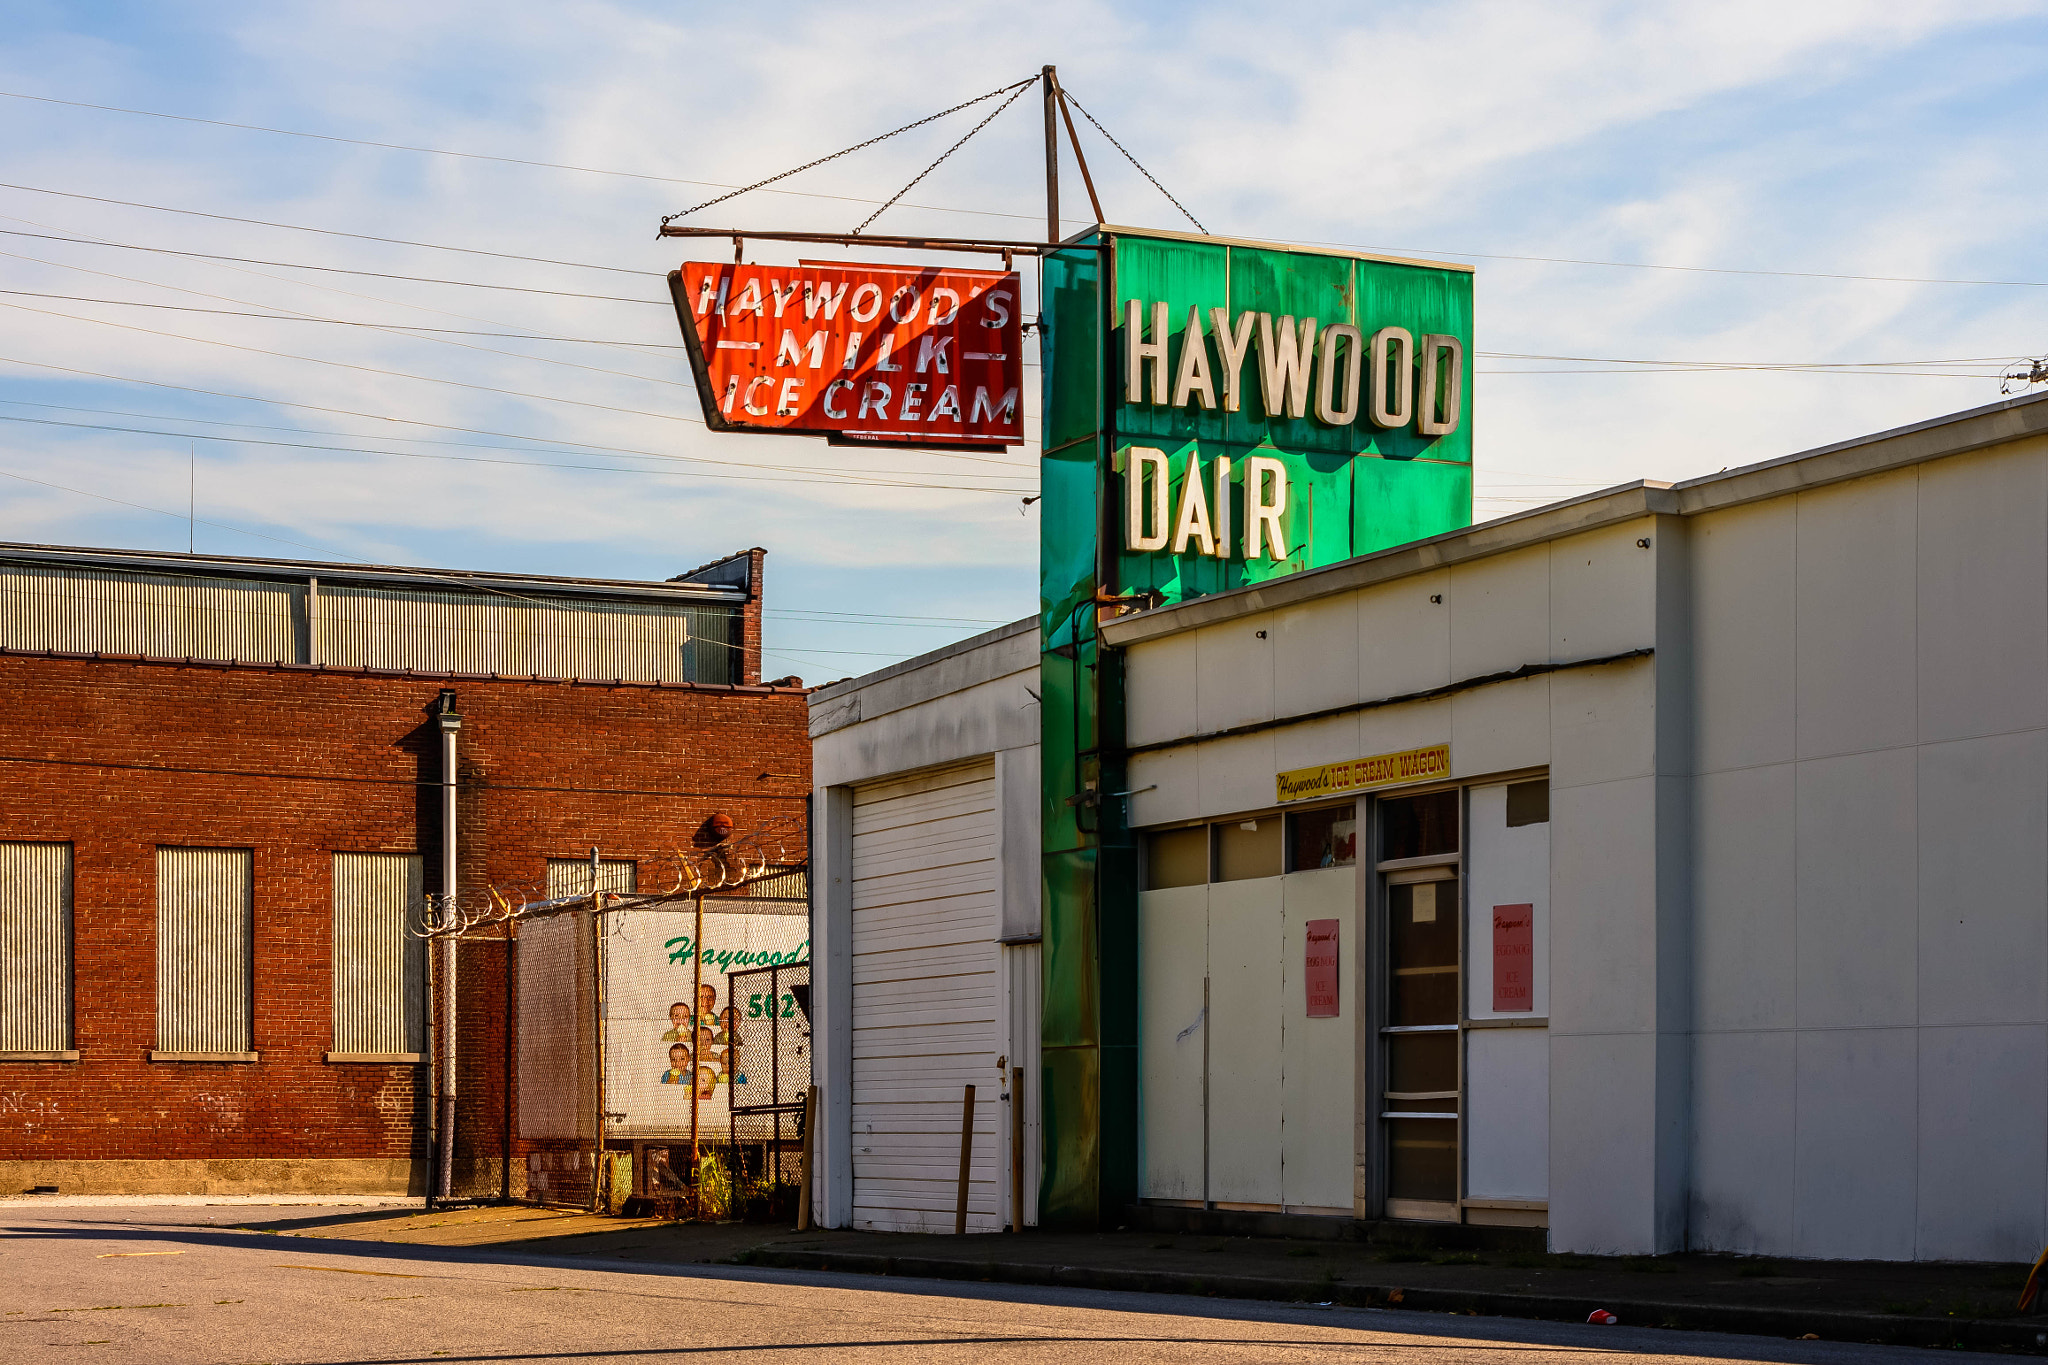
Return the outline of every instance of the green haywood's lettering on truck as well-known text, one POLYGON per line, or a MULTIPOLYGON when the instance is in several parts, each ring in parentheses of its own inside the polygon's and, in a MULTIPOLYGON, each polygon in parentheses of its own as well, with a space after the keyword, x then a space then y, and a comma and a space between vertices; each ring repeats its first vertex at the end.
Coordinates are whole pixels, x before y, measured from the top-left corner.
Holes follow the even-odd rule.
MULTIPOLYGON (((809 941, 805 940, 792 950, 781 952, 723 949, 707 949, 703 956, 704 963, 724 972, 735 966, 765 966, 798 964, 808 961, 809 941)), ((694 943, 689 934, 666 940, 664 946, 670 950, 668 959, 671 963, 687 965, 692 961, 694 943)))

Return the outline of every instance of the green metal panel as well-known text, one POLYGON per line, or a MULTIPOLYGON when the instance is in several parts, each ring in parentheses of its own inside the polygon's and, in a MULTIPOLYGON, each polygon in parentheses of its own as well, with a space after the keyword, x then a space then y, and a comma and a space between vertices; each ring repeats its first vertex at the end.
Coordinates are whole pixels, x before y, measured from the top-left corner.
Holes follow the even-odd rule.
POLYGON ((1040 612, 1043 803, 1043 1221, 1049 1225, 1098 1225, 1136 1197, 1139 1156, 1137 854, 1126 824, 1122 660, 1097 642, 1098 595, 1150 589, 1175 602, 1325 565, 1468 525, 1471 511, 1471 278, 1465 271, 1193 239, 1120 234, 1105 243, 1090 237, 1042 259, 1043 432, 1040 612), (1256 339, 1243 360, 1240 411, 1221 410, 1222 357, 1211 334, 1215 307, 1232 319, 1246 312, 1356 326, 1366 338, 1383 326, 1454 336, 1463 341, 1462 419, 1448 436, 1377 428, 1365 416, 1342 426, 1266 412, 1256 339), (1168 457, 1173 508, 1191 475, 1213 490, 1217 461, 1227 459, 1232 552, 1219 556, 1124 549, 1124 474, 1132 447, 1161 449, 1168 457), (1155 302, 1167 304, 1167 381, 1171 383, 1197 334, 1207 351, 1220 403, 1212 409, 1127 401, 1124 303, 1138 300, 1149 340, 1155 302), (1280 524, 1289 552, 1281 559, 1243 557, 1245 461, 1275 459, 1284 466, 1289 500, 1280 524))

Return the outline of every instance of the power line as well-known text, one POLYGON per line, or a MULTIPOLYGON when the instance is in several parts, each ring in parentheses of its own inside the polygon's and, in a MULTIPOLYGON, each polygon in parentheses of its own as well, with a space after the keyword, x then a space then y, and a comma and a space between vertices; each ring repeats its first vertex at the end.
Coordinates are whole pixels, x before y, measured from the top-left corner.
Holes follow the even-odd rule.
MULTIPOLYGON (((667 176, 382 142, 121 107, 0 90, 0 96, 47 104, 148 117, 379 149, 608 176, 652 182, 732 190, 748 189, 722 182, 667 176)), ((1043 216, 922 204, 904 206, 933 211, 1041 222, 1043 216)), ((866 204, 879 202, 871 198, 790 190, 765 189, 766 193, 866 204)))
MULTIPOLYGON (((586 365, 549 356, 538 356, 455 340, 450 334, 456 329, 415 328, 409 331, 399 330, 404 324, 381 325, 364 323, 364 327, 414 339, 491 355, 505 356, 549 365, 654 382, 668 382, 649 376, 586 365)), ((120 279, 129 282, 220 301, 242 303, 286 313, 299 320, 315 320, 317 316, 282 305, 257 305, 250 301, 212 294, 161 281, 143 280, 114 273, 94 270, 67 262, 60 263, 13 253, 0 252, 0 256, 7 256, 105 278, 120 279)), ((464 317, 473 321, 487 321, 403 301, 384 300, 347 290, 225 265, 220 267, 234 272, 287 284, 297 288, 310 288, 354 298, 361 298, 394 303, 399 306, 451 317, 464 317)), ((630 343, 603 342, 596 343, 624 350, 631 349, 630 343)), ((137 304, 146 307, 169 307, 169 305, 137 304)), ((645 351, 632 349, 633 354, 644 357, 645 351)), ((29 295, 32 291, 0 291, 29 295)))
POLYGON ((651 271, 493 251, 489 250, 387 237, 150 204, 71 192, 0 182, 0 188, 104 204, 111 204, 160 212, 373 242, 475 255, 494 258, 656 278, 663 278, 663 272, 651 271))
POLYGON ((1303 240, 1302 245, 1332 246, 1375 254, 1450 257, 1690 273, 1781 278, 1806 278, 1844 281, 2006 287, 2048 288, 2048 281, 2031 281, 1930 277, 1912 277, 1824 272, 1700 266, 1480 252, 1451 249, 1378 247, 1337 241, 1303 240))
MULTIPOLYGON (((707 426, 703 419, 682 414, 668 414, 521 390, 510 390, 445 378, 290 353, 209 338, 196 337, 53 310, 40 309, 0 300, 2 307, 140 333, 390 377, 395 377, 517 398, 565 404, 600 411, 683 422, 698 426, 707 426)), ((971 454, 964 451, 939 450, 934 452, 944 458, 1012 467, 1026 467, 1017 462, 971 454)), ((580 366, 571 366, 681 388, 689 387, 675 382, 580 366)), ((733 461, 704 461, 710 463, 740 463, 733 461)), ((543 356, 520 359, 547 360, 543 356)), ((373 414, 350 413, 361 417, 373 414)))
MULTIPOLYGON (((508 439, 542 442, 539 446, 510 446, 478 442, 444 441, 422 436, 390 436, 229 421, 223 419, 63 405, 34 400, 0 397, 0 403, 99 416, 115 416, 301 435, 319 435, 361 440, 402 441, 416 444, 505 451, 522 454, 578 454, 584 451, 599 451, 626 458, 673 462, 712 464, 811 473, 856 473, 860 476, 921 476, 929 471, 864 468, 856 472, 825 466, 763 465, 703 457, 635 451, 631 449, 570 442, 559 443, 577 448, 565 451, 538 438, 512 435, 508 439)), ((167 434, 183 439, 235 440, 206 434, 180 431, 167 434)), ((1036 470, 1036 464, 1010 463, 1004 467, 1022 470, 1036 470)), ((1004 477, 963 471, 962 476, 991 478, 1004 477)), ((372 448, 367 454, 404 454, 372 448)), ((403 419, 377 418, 391 422, 403 419)))
POLYGON ((669 300, 643 299, 440 278, 415 276, 302 263, 286 262, 100 240, 90 238, 0 229, 2 235, 138 251, 208 260, 316 271, 391 280, 600 301, 647 305, 667 308, 673 306, 669 300))
POLYGON ((395 451, 311 444, 99 424, 65 422, 0 414, 0 421, 74 429, 164 436, 190 440, 205 439, 216 443, 344 453, 518 467, 561 469, 666 477, 863 487, 883 487, 997 493, 1010 497, 1030 490, 1024 487, 965 486, 889 480, 860 476, 843 479, 790 478, 786 473, 755 475, 723 474, 681 469, 654 469, 471 457, 429 452, 395 451))
MULTIPOLYGON (((555 336, 545 334, 428 327, 399 321, 381 322, 332 318, 298 313, 282 313, 203 308, 132 300, 110 299, 26 290, 0 289, 0 295, 41 298, 53 300, 290 322, 311 322, 397 332, 422 332, 448 335, 641 348, 651 350, 681 351, 687 348, 679 344, 555 336)), ((537 360, 542 357, 517 357, 537 360)))
MULTIPOLYGON (((513 390, 449 379, 290 353, 209 338, 195 337, 127 324, 0 301, 1 307, 167 338, 384 376, 438 384, 514 398, 563 404, 599 411, 705 425, 702 419, 679 414, 670 414, 518 390, 513 390)), ((649 380, 658 384, 672 381, 649 380)))
MULTIPOLYGON (((57 372, 251 402, 474 435, 492 436, 515 440, 529 439, 517 433, 508 433, 303 403, 122 376, 0 355, 0 361, 57 372)), ((574 441, 563 441, 558 443, 588 450, 647 458, 766 469, 788 468, 690 456, 682 456, 574 441)), ((813 472, 802 467, 796 467, 802 472, 813 472)))
MULTIPOLYGON (((679 344, 558 336, 552 334, 440 328, 402 322, 343 319, 307 314, 220 309, 0 288, 0 295, 273 321, 321 323, 400 333, 423 333, 675 351, 687 349, 679 344)), ((1474 359, 1545 361, 1632 366, 1759 370, 1884 369, 1929 365, 2010 365, 2018 355, 1899 361, 1691 361, 1474 351, 1474 359)), ((601 369, 597 372, 644 380, 651 377, 601 369)), ((545 360, 541 357, 490 351, 518 359, 545 360)), ((1524 373, 1529 371, 1486 371, 1490 373, 1524 373)))
MULTIPOLYGON (((1612 268, 1786 278, 1810 278, 1862 282, 2048 288, 2048 281, 2033 281, 1901 276, 1680 265, 1414 247, 1406 248, 1370 246, 1338 241, 1302 239, 1302 245, 1333 246, 1379 254, 1439 256, 1612 268)), ((718 182, 382 142, 70 100, 2 90, 0 96, 59 106, 87 109, 380 149, 666 183, 732 190, 749 188, 718 182)), ((908 203, 909 208, 1035 222, 1043 221, 1042 215, 908 203)), ((880 202, 869 197, 762 188, 766 193, 871 205, 880 202)))
MULTIPOLYGON (((221 264, 218 268, 260 279, 286 284, 294 288, 315 290, 348 298, 384 303, 433 315, 508 327, 516 325, 405 300, 365 294, 327 284, 221 264)), ((58 262, 11 252, 0 252, 4 256, 80 273, 168 290, 182 294, 296 313, 301 312, 283 305, 259 304, 253 301, 218 295, 157 279, 143 279, 86 267, 70 262, 58 262)), ((7 216, 6 220, 57 230, 53 225, 7 216)))

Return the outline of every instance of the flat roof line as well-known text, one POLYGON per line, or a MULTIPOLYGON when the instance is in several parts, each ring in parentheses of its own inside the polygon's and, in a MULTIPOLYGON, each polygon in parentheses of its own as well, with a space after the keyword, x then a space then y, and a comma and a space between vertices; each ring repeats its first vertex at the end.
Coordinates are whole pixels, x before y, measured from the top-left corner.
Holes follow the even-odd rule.
POLYGON ((579 597, 690 599, 711 602, 744 601, 744 588, 688 583, 584 578, 388 565, 371 565, 87 547, 74 547, 0 541, 0 561, 33 562, 101 569, 156 569, 183 574, 213 573, 276 579, 320 578, 401 584, 423 590, 484 592, 520 588, 579 597))

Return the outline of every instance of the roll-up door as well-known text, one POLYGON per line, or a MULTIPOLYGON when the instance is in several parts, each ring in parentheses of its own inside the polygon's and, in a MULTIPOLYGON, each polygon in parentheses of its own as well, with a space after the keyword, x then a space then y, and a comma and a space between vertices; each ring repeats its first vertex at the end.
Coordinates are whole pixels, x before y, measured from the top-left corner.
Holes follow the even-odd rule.
POLYGON ((1001 1047, 996 787, 992 760, 856 788, 852 822, 852 1151, 855 1227, 875 1230, 952 1231, 957 1199, 964 1087, 975 1088, 968 1230, 1000 1231, 1001 1142, 1007 1135, 999 1059, 1001 1047))

